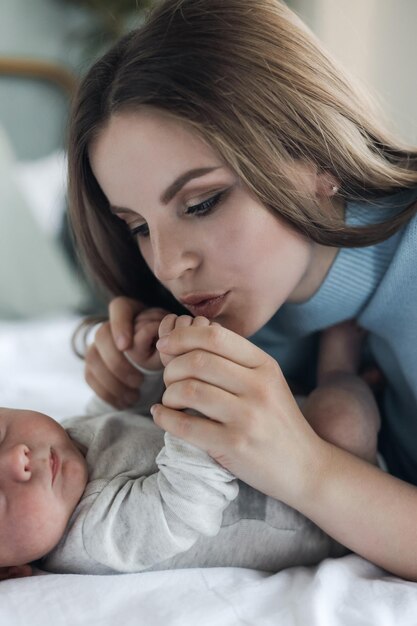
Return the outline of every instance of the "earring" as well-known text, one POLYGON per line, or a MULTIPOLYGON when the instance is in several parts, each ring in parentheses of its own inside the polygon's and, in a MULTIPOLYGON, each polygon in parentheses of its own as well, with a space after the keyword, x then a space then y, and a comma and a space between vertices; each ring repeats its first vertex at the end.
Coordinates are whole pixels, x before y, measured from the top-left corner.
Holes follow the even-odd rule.
POLYGON ((331 189, 331 195, 336 195, 339 190, 339 187, 337 185, 333 185, 331 189))

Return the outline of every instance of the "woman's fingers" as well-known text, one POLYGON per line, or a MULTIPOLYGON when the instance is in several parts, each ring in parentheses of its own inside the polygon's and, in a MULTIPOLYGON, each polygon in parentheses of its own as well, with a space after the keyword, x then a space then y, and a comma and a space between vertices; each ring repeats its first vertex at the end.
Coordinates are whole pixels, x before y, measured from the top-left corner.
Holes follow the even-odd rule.
POLYGON ((248 387, 248 369, 239 365, 234 362, 212 353, 198 349, 174 358, 167 364, 164 373, 164 382, 167 387, 176 382, 188 379, 197 379, 201 381, 218 387, 235 395, 242 395, 248 387))
POLYGON ((198 349, 206 350, 230 360, 245 367, 252 368, 257 367, 266 361, 268 355, 245 339, 233 332, 218 325, 211 325, 203 326, 193 325, 186 328, 176 327, 169 334, 159 339, 156 347, 161 351, 172 356, 177 356, 198 349))
POLYGON ((166 315, 166 311, 156 308, 144 310, 143 305, 137 301, 123 296, 112 300, 109 306, 109 321, 103 323, 96 332, 93 345, 87 350, 86 357, 85 378, 97 395, 114 406, 123 407, 132 405, 138 398, 138 390, 143 380, 143 376, 126 357, 124 352, 128 353, 132 361, 143 367, 150 369, 159 369, 162 365, 155 346, 158 335, 158 328, 161 320, 166 315))
POLYGON ((109 309, 109 320, 114 343, 120 351, 130 348, 133 340, 133 334, 134 320, 137 314, 145 308, 143 304, 136 300, 125 297, 117 297, 110 302, 109 309))
MULTIPOLYGON (((118 408, 125 408, 131 406, 136 403, 139 397, 139 390, 140 383, 134 387, 130 387, 120 382, 108 369, 101 360, 98 354, 94 357, 90 357, 89 366, 85 371, 85 378, 87 383, 100 398, 109 404, 118 408)), ((142 376, 139 372, 136 372, 138 378, 142 376)))
POLYGON ((223 448, 222 444, 224 432, 224 425, 201 416, 199 416, 168 408, 160 404, 156 404, 150 409, 155 423, 163 429, 168 431, 173 435, 186 441, 206 451, 214 458, 218 453, 217 451, 223 448))
POLYGON ((90 369, 96 378, 101 381, 104 385, 114 379, 118 380, 122 385, 136 390, 142 382, 142 376, 127 360, 123 354, 117 348, 114 343, 112 334, 108 323, 104 323, 98 330, 95 337, 95 343, 88 350, 86 356, 86 370, 90 369))
POLYGON ((215 421, 226 423, 237 415, 239 403, 237 397, 217 387, 195 379, 189 379, 174 383, 169 386, 164 393, 162 399, 162 403, 165 407, 179 410, 188 408, 192 411, 197 411, 215 421))

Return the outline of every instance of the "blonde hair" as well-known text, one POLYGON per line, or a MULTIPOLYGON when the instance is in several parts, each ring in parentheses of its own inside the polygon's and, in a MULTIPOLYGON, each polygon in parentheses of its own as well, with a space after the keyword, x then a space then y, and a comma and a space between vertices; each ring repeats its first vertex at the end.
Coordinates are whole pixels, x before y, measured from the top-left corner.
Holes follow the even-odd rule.
POLYGON ((303 159, 340 180, 340 196, 347 200, 360 199, 373 203, 377 198, 417 184, 417 151, 402 145, 390 136, 373 113, 368 101, 348 79, 302 22, 279 0, 162 0, 151 12, 145 24, 123 38, 91 68, 81 85, 72 112, 69 153, 70 183, 70 215, 78 244, 94 275, 113 295, 122 294, 141 298, 146 304, 178 308, 178 304, 159 284, 146 266, 126 227, 110 213, 108 203, 93 176, 88 157, 89 146, 111 116, 118 112, 136 110, 145 105, 161 109, 194 128, 220 155, 264 205, 268 207, 303 235, 320 244, 338 247, 368 246, 386 239, 404 225, 416 212, 414 204, 394 213, 392 219, 360 228, 347 226, 340 212, 325 210, 313 199, 304 197, 287 171, 290 160, 303 159))

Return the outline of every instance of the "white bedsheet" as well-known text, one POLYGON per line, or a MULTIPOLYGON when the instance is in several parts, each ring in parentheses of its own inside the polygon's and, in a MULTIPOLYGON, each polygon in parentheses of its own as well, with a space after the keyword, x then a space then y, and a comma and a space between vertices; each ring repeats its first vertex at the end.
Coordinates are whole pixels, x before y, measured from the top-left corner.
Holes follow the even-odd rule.
MULTIPOLYGON (((134 625, 139 626, 256 626, 417 626, 417 585, 388 575, 368 562, 354 555, 340 559, 328 559, 316 567, 296 567, 271 575, 247 569, 231 568, 199 569, 110 576, 90 576, 56 575, 41 573, 31 578, 0 582, 0 626, 96 626, 134 625)), ((38 409, 59 419, 81 412, 90 395, 82 375, 82 363, 70 353, 69 338, 76 323, 74 317, 32 322, 0 323, 0 405, 38 409)))

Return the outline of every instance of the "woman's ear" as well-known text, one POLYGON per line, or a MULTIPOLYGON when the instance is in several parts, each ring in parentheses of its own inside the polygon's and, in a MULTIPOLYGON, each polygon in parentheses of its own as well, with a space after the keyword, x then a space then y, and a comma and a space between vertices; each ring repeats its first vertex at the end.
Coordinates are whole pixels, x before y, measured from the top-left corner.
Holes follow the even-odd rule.
POLYGON ((318 171, 316 175, 316 181, 315 179, 316 188, 315 190, 317 198, 322 199, 330 198, 334 196, 338 193, 340 186, 340 182, 334 175, 327 171, 318 171))
POLYGON ((314 196, 319 200, 330 199, 338 193, 340 186, 340 181, 329 171, 319 169, 313 162, 301 159, 290 162, 285 171, 286 175, 294 181, 295 187, 308 196, 314 196))
POLYGON ((4 567, 0 567, 0 581, 3 580, 31 576, 33 572, 31 567, 28 563, 23 565, 4 567))

